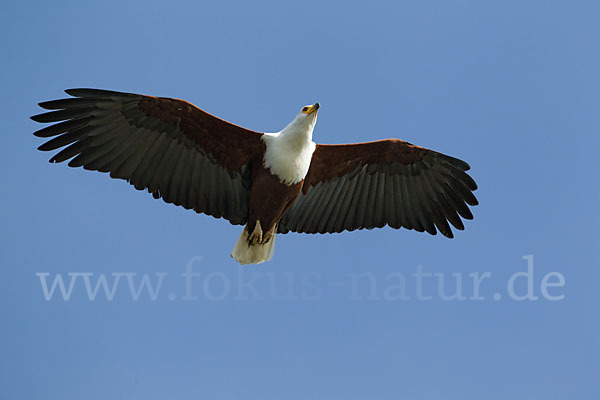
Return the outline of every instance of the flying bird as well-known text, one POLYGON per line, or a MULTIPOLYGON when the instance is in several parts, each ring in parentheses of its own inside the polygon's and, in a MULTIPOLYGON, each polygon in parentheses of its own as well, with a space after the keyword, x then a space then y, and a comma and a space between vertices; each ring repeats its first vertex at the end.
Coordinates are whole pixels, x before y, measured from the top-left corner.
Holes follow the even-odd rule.
POLYGON ((461 218, 470 220, 474 217, 468 207, 479 204, 473 193, 478 187, 466 172, 470 167, 465 161, 397 139, 389 139, 363 143, 333 145, 313 143, 312 137, 320 104, 306 105, 284 129, 276 133, 260 133, 232 124, 210 114, 183 100, 95 89, 69 89, 64 92, 73 97, 39 103, 41 107, 49 111, 31 117, 34 121, 53 124, 34 132, 35 137, 51 138, 38 148, 43 151, 62 149, 49 160, 54 163, 70 160, 68 166, 110 173, 111 178, 125 179, 138 190, 146 190, 157 199, 218 218, 224 217, 232 224, 245 226, 230 255, 241 264, 259 263, 272 259, 276 235, 290 232, 305 233, 330 233, 385 227, 410 229, 435 235, 438 230, 446 237, 454 237, 450 224, 459 230, 465 229, 461 218))

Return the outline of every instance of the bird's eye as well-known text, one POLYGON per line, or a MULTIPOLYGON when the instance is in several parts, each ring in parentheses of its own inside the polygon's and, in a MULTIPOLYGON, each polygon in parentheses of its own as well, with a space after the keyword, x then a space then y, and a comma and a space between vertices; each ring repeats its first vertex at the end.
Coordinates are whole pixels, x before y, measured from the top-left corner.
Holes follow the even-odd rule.
POLYGON ((308 107, 305 107, 301 110, 304 112, 308 111, 308 107))

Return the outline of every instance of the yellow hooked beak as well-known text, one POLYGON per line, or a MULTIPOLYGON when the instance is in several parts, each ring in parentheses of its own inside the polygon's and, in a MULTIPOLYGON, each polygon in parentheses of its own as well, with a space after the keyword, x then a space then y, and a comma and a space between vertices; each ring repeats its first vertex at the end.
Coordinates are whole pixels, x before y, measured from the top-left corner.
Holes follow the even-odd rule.
POLYGON ((313 114, 311 113, 316 113, 317 111, 320 107, 319 103, 316 103, 310 106, 307 106, 302 109, 302 112, 308 115, 313 114))

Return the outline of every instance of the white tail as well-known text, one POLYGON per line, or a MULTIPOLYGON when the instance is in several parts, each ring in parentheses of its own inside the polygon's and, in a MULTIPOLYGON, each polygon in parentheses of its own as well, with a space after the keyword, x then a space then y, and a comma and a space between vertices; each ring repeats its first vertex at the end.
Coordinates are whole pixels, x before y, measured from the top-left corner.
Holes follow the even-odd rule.
POLYGON ((249 235, 248 230, 244 228, 239 238, 232 251, 231 257, 241 264, 258 264, 269 260, 273 257, 275 244, 276 234, 265 244, 258 244, 248 245, 248 239, 249 235))

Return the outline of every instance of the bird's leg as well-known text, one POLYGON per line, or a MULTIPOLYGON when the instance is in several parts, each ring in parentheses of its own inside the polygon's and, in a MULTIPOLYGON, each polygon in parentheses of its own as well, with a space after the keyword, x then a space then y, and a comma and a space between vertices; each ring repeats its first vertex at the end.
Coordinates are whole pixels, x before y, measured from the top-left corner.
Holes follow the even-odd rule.
POLYGON ((274 224, 272 228, 264 234, 263 239, 263 243, 267 243, 275 236, 276 232, 277 224, 274 224))
POLYGON ((248 242, 249 246, 257 244, 262 243, 263 237, 263 233, 260 222, 257 218, 256 223, 254 229, 250 234, 248 238, 248 242))

